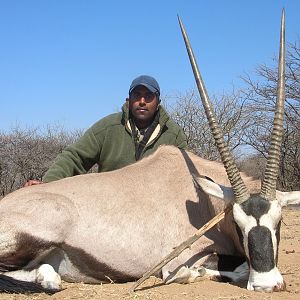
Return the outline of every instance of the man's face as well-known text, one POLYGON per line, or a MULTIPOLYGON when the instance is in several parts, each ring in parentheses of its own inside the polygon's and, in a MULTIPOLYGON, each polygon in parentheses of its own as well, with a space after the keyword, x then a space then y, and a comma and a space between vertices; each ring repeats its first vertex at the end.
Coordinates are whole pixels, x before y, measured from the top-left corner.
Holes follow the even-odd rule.
POLYGON ((131 93, 129 99, 129 108, 136 124, 140 129, 148 127, 152 122, 156 111, 159 104, 159 101, 157 95, 149 90, 143 86, 137 86, 131 93))

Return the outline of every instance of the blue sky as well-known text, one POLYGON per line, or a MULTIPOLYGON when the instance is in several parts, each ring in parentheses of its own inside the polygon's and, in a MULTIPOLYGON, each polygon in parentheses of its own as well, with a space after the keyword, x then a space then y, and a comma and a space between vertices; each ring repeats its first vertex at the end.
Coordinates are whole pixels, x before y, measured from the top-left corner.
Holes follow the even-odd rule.
POLYGON ((280 17, 283 6, 286 11, 286 41, 294 42, 300 36, 300 1, 296 0, 207 1, 179 0, 126 1, 60 0, 0 0, 0 130, 8 130, 16 124, 25 127, 59 124, 67 129, 87 128, 99 119, 120 109, 127 95, 129 86, 133 78, 141 74, 148 74, 153 76, 159 81, 163 95, 171 95, 178 92, 183 92, 195 86, 193 77, 177 20, 177 13, 181 17, 189 36, 209 94, 218 94, 231 89, 233 83, 237 89, 242 83, 239 76, 245 72, 252 72, 258 63, 272 63, 272 59, 278 52, 280 17))

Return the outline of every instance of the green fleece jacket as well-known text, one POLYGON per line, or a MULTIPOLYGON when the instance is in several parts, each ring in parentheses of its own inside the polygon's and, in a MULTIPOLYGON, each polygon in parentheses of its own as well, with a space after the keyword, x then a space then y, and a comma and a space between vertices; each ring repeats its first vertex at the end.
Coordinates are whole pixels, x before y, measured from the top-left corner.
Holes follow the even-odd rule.
MULTIPOLYGON (((100 120, 87 130, 81 138, 75 143, 65 148, 57 157, 52 165, 43 177, 43 182, 49 182, 72 176, 86 173, 93 165, 98 164, 98 171, 101 172, 115 170, 136 162, 135 155, 135 145, 128 119, 129 117, 129 111, 127 101, 122 108, 122 112, 112 114, 100 120)), ((159 107, 160 113, 159 123, 156 127, 142 153, 141 158, 147 156, 155 151, 159 146, 164 144, 173 145, 183 149, 187 146, 186 137, 182 130, 168 115, 162 106, 159 107)))

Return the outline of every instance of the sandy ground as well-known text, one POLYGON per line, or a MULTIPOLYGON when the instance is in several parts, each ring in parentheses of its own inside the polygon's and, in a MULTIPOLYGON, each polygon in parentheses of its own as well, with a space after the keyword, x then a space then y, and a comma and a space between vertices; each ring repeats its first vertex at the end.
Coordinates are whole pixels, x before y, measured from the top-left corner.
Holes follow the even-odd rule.
POLYGON ((214 282, 207 280, 188 285, 172 284, 167 286, 162 284, 159 279, 152 277, 145 282, 136 293, 128 293, 128 289, 132 286, 132 283, 120 284, 92 285, 63 283, 64 290, 51 296, 43 294, 24 295, 4 294, 0 294, 0 300, 24 300, 33 299, 40 300, 49 299, 53 300, 72 299, 169 299, 216 299, 220 300, 247 299, 282 299, 300 299, 300 209, 285 209, 283 215, 283 223, 281 229, 281 241, 279 253, 279 267, 286 282, 287 290, 283 292, 271 293, 250 292, 243 287, 236 286, 226 283, 214 282))

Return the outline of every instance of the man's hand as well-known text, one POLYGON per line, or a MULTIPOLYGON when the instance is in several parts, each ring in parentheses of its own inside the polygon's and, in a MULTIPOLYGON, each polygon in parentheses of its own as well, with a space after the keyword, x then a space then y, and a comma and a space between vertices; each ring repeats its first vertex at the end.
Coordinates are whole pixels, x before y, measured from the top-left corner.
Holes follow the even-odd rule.
POLYGON ((31 179, 33 180, 28 180, 24 185, 24 187, 26 187, 34 185, 42 184, 43 182, 41 180, 35 179, 31 179))

